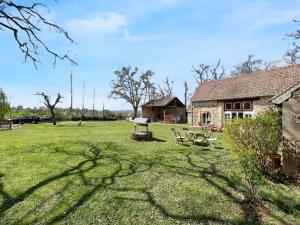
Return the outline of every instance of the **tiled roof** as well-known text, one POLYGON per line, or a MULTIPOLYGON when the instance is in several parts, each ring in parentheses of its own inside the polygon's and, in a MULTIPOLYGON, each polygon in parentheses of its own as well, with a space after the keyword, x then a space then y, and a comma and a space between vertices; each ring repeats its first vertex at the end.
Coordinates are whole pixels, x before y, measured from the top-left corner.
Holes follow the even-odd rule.
POLYGON ((176 97, 172 97, 168 98, 164 98, 151 100, 143 105, 142 107, 162 107, 169 106, 169 105, 174 102, 173 101, 177 102, 175 104, 178 106, 184 107, 184 104, 176 97))
POLYGON ((298 89, 300 89, 300 81, 298 82, 286 89, 281 93, 275 96, 268 101, 272 102, 274 104, 281 104, 285 101, 289 99, 291 96, 292 98, 292 93, 298 89))
POLYGON ((192 97, 192 101, 202 101, 235 99, 248 98, 269 96, 273 96, 277 95, 292 85, 300 81, 300 65, 290 65, 292 66, 285 67, 264 71, 262 71, 250 74, 227 78, 221 80, 205 82, 198 87, 192 97))

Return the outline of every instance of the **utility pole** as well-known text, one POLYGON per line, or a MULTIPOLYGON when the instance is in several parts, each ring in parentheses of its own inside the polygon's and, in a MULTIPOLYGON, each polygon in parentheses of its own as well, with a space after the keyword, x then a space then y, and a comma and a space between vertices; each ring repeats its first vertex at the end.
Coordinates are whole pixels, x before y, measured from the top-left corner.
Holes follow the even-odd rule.
POLYGON ((103 101, 103 107, 102 112, 103 110, 102 115, 103 113, 103 119, 105 116, 104 103, 103 101))
POLYGON ((70 88, 71 98, 70 113, 70 117, 72 117, 73 103, 73 75, 71 70, 70 79, 70 88))
POLYGON ((95 89, 94 87, 93 98, 93 119, 95 116, 95 89))
POLYGON ((84 116, 84 110, 85 104, 84 106, 85 102, 85 98, 84 100, 85 96, 85 83, 83 80, 83 93, 82 106, 82 119, 84 116))

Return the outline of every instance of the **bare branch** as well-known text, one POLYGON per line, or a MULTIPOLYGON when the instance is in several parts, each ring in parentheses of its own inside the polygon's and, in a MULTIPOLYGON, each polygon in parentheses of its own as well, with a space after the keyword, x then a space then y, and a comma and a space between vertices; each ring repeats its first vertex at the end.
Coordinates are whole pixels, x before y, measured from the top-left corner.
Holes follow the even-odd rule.
POLYGON ((245 74, 253 73, 254 72, 260 71, 262 70, 261 66, 262 64, 262 60, 260 59, 253 59, 254 57, 253 55, 249 55, 247 59, 247 60, 242 63, 235 66, 234 65, 234 69, 231 73, 232 76, 239 76, 245 74))
POLYGON ((225 75, 225 70, 223 66, 221 66, 221 60, 220 58, 216 66, 212 66, 203 64, 200 64, 198 68, 194 68, 196 67, 192 66, 192 69, 193 67, 192 71, 196 76, 196 80, 199 85, 207 81, 214 80, 218 80, 222 79, 225 75))
POLYGON ((37 94, 35 95, 42 96, 44 100, 44 104, 50 111, 52 118, 53 125, 56 125, 56 121, 55 108, 58 103, 60 103, 62 98, 63 98, 60 93, 58 93, 56 99, 53 104, 51 104, 51 100, 49 96, 50 95, 48 95, 43 92, 41 93, 35 93, 37 94))
POLYGON ((37 69, 37 63, 41 63, 38 57, 41 46, 46 52, 53 56, 53 63, 55 66, 57 59, 62 60, 66 59, 73 64, 77 65, 77 63, 70 57, 66 54, 59 54, 53 50, 48 47, 48 46, 41 37, 42 27, 44 25, 54 29, 54 31, 58 33, 63 35, 66 39, 72 43, 76 43, 62 27, 56 24, 49 22, 41 13, 40 9, 47 6, 40 3, 36 2, 29 6, 21 5, 17 4, 12 1, 0 0, 0 30, 4 31, 6 30, 11 32, 14 38, 17 43, 20 50, 24 56, 26 62, 29 58, 37 69))
POLYGON ((295 44, 297 43, 293 43, 294 48, 287 51, 284 56, 285 61, 290 64, 297 64, 299 59, 300 59, 299 54, 298 56, 299 52, 299 47, 295 44))
POLYGON ((159 93, 159 97, 162 98, 169 98, 173 96, 173 89, 174 81, 170 80, 169 77, 166 77, 166 80, 164 82, 164 87, 163 87, 159 85, 158 84, 159 93))

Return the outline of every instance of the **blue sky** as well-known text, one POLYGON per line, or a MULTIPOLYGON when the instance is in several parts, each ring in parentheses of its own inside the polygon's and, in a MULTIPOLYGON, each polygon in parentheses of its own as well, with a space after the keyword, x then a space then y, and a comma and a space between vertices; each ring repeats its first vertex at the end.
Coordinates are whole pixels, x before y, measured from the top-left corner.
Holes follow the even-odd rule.
MULTIPOLYGON (((187 77, 193 89, 196 87, 194 76, 191 72, 192 65, 204 64, 214 64, 221 58, 228 74, 232 70, 232 66, 243 61, 250 54, 267 61, 274 61, 281 60, 285 51, 290 48, 291 40, 285 39, 285 34, 294 31, 300 24, 293 23, 293 18, 300 18, 300 0, 238 0, 150 0, 81 0, 61 1, 46 1, 51 11, 46 16, 52 21, 64 26, 79 45, 71 45, 61 37, 46 29, 42 32, 44 39, 56 50, 63 53, 68 52, 80 64, 75 67, 66 62, 59 62, 54 69, 51 59, 45 53, 41 54, 42 63, 36 71, 31 62, 23 63, 23 57, 12 38, 10 33, 0 31, 0 49, 1 53, 0 68, 0 85, 7 93, 13 105, 21 105, 33 107, 42 105, 40 99, 32 94, 41 91, 53 94, 60 92, 65 96, 64 101, 60 106, 69 107, 69 74, 72 69, 74 76, 74 90, 75 106, 80 107, 82 100, 82 80, 86 82, 86 106, 92 108, 92 101, 93 89, 96 88, 97 108, 101 109, 103 101, 107 109, 130 109, 130 105, 121 100, 108 99, 113 72, 123 66, 136 66, 143 70, 151 69, 156 73, 154 79, 158 83, 162 82, 166 76, 175 81, 175 95, 183 99, 182 79, 187 77)), ((25 0, 20 2, 29 3, 33 1, 25 0)))

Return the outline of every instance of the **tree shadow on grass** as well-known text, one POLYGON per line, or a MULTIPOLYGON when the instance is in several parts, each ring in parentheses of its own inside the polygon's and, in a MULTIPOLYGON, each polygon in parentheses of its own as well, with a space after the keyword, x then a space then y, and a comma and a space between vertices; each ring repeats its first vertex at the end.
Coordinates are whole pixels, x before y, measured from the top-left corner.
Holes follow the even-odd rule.
MULTIPOLYGON (((184 161, 189 165, 189 168, 183 167, 167 164, 163 162, 159 162, 159 166, 160 165, 168 169, 168 171, 179 175, 184 176, 190 179, 201 179, 205 180, 208 184, 224 194, 233 202, 239 206, 243 213, 244 219, 240 221, 230 221, 230 223, 237 224, 261 224, 261 219, 259 215, 256 207, 248 202, 241 198, 245 193, 241 187, 241 184, 237 184, 231 180, 226 176, 219 171, 216 166, 220 163, 220 155, 215 156, 214 162, 205 157, 201 155, 197 157, 202 157, 202 161, 209 164, 209 166, 200 166, 194 162, 190 153, 181 153, 185 159, 184 161), (226 185, 225 187, 219 184, 220 183, 215 180, 219 180, 225 183, 226 185)), ((222 222, 220 218, 214 222, 222 222)), ((200 222, 202 217, 200 216, 200 222)))
POLYGON ((12 197, 6 192, 4 190, 4 186, 1 181, 1 178, 5 175, 1 173, 0 174, 0 196, 2 196, 3 200, 3 202, 9 201, 12 197))
POLYGON ((101 159, 103 157, 101 154, 101 150, 94 146, 91 146, 90 151, 91 155, 85 154, 84 152, 82 153, 78 153, 78 156, 84 157, 85 159, 76 165, 54 176, 53 176, 41 181, 15 197, 10 198, 9 200, 4 202, 0 207, 0 215, 18 203, 24 200, 29 196, 39 189, 50 184, 51 183, 62 178, 74 175, 79 174, 79 175, 89 171, 96 167, 97 163, 97 161, 101 159), (93 164, 91 165, 87 165, 91 163, 93 164))
POLYGON ((162 139, 156 138, 155 137, 153 138, 152 139, 153 142, 166 143, 167 141, 162 139))
MULTIPOLYGON (((153 165, 151 161, 122 159, 116 154, 103 154, 103 151, 108 150, 117 152, 122 147, 110 142, 100 143, 101 146, 87 142, 80 142, 80 144, 88 148, 88 152, 69 152, 61 148, 52 148, 54 152, 83 158, 83 160, 76 165, 56 175, 41 181, 14 197, 12 197, 3 191, 3 185, 0 183, 0 193, 5 199, 2 205, 0 205, 0 218, 3 217, 5 212, 13 207, 17 204, 25 200, 40 189, 58 180, 71 176, 78 176, 81 180, 83 184, 91 186, 91 189, 84 194, 70 207, 61 214, 57 215, 48 222, 50 224, 61 221, 66 217, 75 211, 79 207, 91 198, 97 191, 114 184, 117 178, 124 178, 136 174, 137 172, 142 173, 152 168, 153 165), (92 183, 86 177, 86 173, 96 168, 102 166, 101 163, 104 160, 109 160, 111 168, 115 167, 109 175, 102 176, 98 182, 92 183), (125 162, 128 168, 124 166, 125 162)), ((23 220, 31 213, 27 213, 22 219, 23 220)), ((62 192, 66 191, 65 187, 62 192)))
MULTIPOLYGON (((155 209, 159 211, 166 219, 170 218, 184 222, 188 222, 192 221, 197 223, 208 224, 214 223, 223 224, 261 224, 256 208, 249 208, 249 204, 239 197, 244 194, 240 186, 225 175, 218 169, 218 165, 222 160, 220 159, 221 155, 212 155, 209 153, 196 156, 206 163, 210 166, 200 166, 193 158, 196 149, 181 149, 178 153, 182 156, 179 163, 174 163, 168 164, 165 160, 169 158, 167 153, 162 156, 146 159, 141 156, 137 155, 125 158, 119 154, 124 147, 118 145, 110 142, 103 142, 96 144, 88 142, 78 142, 79 145, 84 146, 88 150, 80 152, 70 152, 60 147, 52 147, 53 153, 57 153, 82 158, 82 160, 74 166, 54 176, 48 178, 39 182, 18 195, 13 197, 4 192, 3 184, 0 183, 0 195, 4 196, 5 201, 0 207, 0 220, 6 211, 10 209, 17 204, 23 201, 40 189, 58 180, 71 176, 78 176, 83 184, 89 187, 89 190, 81 195, 63 212, 54 216, 46 221, 47 224, 54 224, 62 221, 77 211, 77 209, 88 201, 98 192, 104 190, 115 190, 124 192, 131 191, 143 194, 147 198, 143 199, 126 197, 121 199, 128 201, 142 201, 146 202, 155 209), (163 169, 163 172, 173 173, 191 179, 203 179, 211 186, 225 195, 240 207, 244 214, 244 218, 240 220, 227 220, 215 215, 211 215, 199 212, 186 215, 181 215, 172 211, 167 209, 155 196, 150 187, 140 188, 114 188, 117 179, 128 177, 151 170, 163 169), (94 169, 102 167, 108 160, 111 167, 109 174, 101 176, 92 183, 86 174, 94 169), (189 167, 180 167, 181 163, 189 167), (221 185, 218 180, 226 184, 221 185)), ((47 199, 57 195, 58 198, 69 190, 65 185, 63 188, 52 195, 48 196, 45 200, 40 201, 35 210, 37 210, 47 204, 47 199)), ((32 215, 29 212, 21 218, 15 224, 21 223, 28 217, 32 215)))
POLYGON ((211 224, 211 222, 215 222, 220 224, 225 224, 229 222, 217 216, 213 215, 209 215, 200 213, 193 215, 182 215, 176 214, 170 211, 165 207, 156 199, 154 195, 150 190, 149 188, 118 188, 116 189, 112 189, 114 190, 122 192, 133 192, 137 193, 142 194, 147 197, 146 198, 146 199, 135 198, 123 197, 115 197, 115 199, 125 200, 126 201, 141 202, 145 202, 147 203, 160 212, 165 218, 179 220, 183 222, 196 222, 202 224, 211 224))

